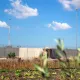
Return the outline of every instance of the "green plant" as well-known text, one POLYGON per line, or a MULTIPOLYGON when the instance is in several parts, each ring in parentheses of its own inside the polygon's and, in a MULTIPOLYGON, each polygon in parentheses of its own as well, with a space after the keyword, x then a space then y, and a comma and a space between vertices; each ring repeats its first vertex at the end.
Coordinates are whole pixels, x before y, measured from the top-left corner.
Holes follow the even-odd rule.
POLYGON ((16 70, 15 73, 16 76, 19 77, 21 76, 21 70, 16 70))
POLYGON ((16 56, 14 52, 12 54, 12 58, 16 58, 14 57, 16 56))
POLYGON ((76 63, 79 65, 80 68, 80 48, 78 48, 78 54, 75 58, 76 63))
POLYGON ((11 58, 12 54, 11 51, 8 55, 8 58, 11 58))
POLYGON ((43 50, 43 56, 41 53, 40 58, 42 59, 43 63, 43 67, 38 66, 40 65, 34 64, 34 65, 37 70, 41 72, 43 78, 47 79, 49 76, 48 67, 47 62, 48 58, 47 57, 47 52, 46 54, 43 50))
POLYGON ((6 69, 0 69, 0 74, 4 72, 8 73, 7 72, 9 71, 6 69))
POLYGON ((8 55, 9 58, 15 58, 15 56, 16 56, 14 52, 10 52, 8 55))
POLYGON ((2 74, 1 79, 4 80, 5 77, 4 77, 2 74))
MULTIPOLYGON (((63 79, 64 80, 78 80, 76 76, 77 72, 77 68, 76 67, 73 69, 70 68, 70 61, 67 57, 67 55, 64 49, 64 45, 63 40, 58 39, 57 41, 56 39, 57 44, 57 48, 55 52, 57 56, 56 56, 59 61, 61 68, 61 76, 63 79)), ((80 64, 80 52, 76 57, 75 59, 74 57, 74 61, 76 61, 76 63, 80 64)), ((80 50, 79 48, 78 50, 80 50)), ((80 66, 79 65, 79 67, 80 67, 80 66)))

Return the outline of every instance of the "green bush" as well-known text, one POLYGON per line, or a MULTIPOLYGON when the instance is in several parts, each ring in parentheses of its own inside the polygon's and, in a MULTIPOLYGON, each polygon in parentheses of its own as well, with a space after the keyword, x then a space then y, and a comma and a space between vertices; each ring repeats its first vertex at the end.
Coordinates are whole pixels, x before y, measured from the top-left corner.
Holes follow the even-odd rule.
POLYGON ((79 65, 79 68, 80 68, 80 65, 79 64, 80 64, 80 53, 79 52, 80 52, 80 48, 78 48, 78 55, 76 57, 73 57, 71 59, 75 64, 76 65, 74 69, 73 68, 70 68, 71 61, 69 59, 67 56, 66 52, 65 52, 65 49, 64 49, 64 43, 63 40, 60 40, 60 39, 56 40, 57 43, 57 46, 56 47, 57 49, 56 49, 57 58, 59 60, 59 63, 61 67, 61 73, 60 74, 62 78, 62 80, 79 80, 80 78, 76 77, 79 74, 77 73, 79 70, 77 69, 77 65, 79 65), (62 57, 63 59, 61 59, 62 57), (76 65, 76 64, 78 64, 76 65))
POLYGON ((8 54, 8 58, 15 58, 15 56, 16 56, 14 52, 11 52, 8 54))
POLYGON ((12 58, 16 58, 14 57, 16 56, 14 52, 12 54, 12 58))

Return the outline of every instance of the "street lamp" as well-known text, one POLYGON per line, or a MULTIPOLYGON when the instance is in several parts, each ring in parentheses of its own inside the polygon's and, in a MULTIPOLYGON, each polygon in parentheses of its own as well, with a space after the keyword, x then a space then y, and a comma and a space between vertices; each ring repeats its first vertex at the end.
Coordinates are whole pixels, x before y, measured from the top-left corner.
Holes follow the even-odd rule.
POLYGON ((78 8, 76 8, 76 50, 78 47, 78 8))
POLYGON ((8 46, 11 46, 10 37, 10 27, 8 30, 8 46))
MULTIPOLYGON (((10 35, 10 26, 8 29, 8 46, 11 46, 10 35)), ((10 18, 9 21, 11 20, 10 18)))

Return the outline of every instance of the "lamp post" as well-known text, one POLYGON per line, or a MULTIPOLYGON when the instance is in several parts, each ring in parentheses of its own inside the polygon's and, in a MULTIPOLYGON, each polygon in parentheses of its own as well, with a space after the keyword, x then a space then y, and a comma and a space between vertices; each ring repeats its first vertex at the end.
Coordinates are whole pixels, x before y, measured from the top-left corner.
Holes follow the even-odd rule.
POLYGON ((76 8, 76 44, 77 56, 78 54, 78 49, 77 51, 78 47, 78 8, 76 8))
MULTIPOLYGON (((8 29, 8 46, 11 46, 10 35, 10 26, 8 29)), ((11 20, 10 18, 9 21, 11 20)))
POLYGON ((76 50, 78 47, 78 8, 76 8, 76 50))
POLYGON ((9 27, 8 34, 8 46, 10 46, 11 45, 10 40, 10 29, 9 27))

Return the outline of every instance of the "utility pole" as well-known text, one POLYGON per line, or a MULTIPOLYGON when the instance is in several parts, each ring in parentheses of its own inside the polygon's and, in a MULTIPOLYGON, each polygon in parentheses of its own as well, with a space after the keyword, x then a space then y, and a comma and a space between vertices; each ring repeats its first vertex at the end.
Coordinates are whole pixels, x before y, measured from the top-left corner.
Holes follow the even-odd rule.
POLYGON ((76 8, 76 46, 77 56, 78 54, 78 49, 77 51, 78 47, 78 8, 76 8))
MULTIPOLYGON (((11 46, 10 34, 10 26, 8 29, 8 46, 11 46)), ((8 20, 11 21, 11 19, 8 20)))
POLYGON ((78 47, 78 8, 76 8, 76 50, 78 47))
POLYGON ((10 37, 10 27, 8 30, 8 46, 11 46, 10 37))

